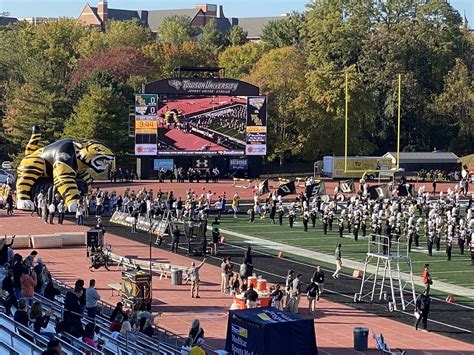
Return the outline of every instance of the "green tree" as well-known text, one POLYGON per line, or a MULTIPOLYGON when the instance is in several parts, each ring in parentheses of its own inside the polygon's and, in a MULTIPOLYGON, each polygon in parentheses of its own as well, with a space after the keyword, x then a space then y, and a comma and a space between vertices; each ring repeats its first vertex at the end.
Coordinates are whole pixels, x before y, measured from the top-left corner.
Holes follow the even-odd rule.
POLYGON ((233 46, 226 48, 223 52, 219 54, 219 66, 226 68, 226 76, 233 78, 239 79, 249 74, 254 66, 267 50, 267 49, 263 43, 250 42, 240 46, 233 46))
POLYGON ((296 155, 300 153, 303 146, 301 138, 302 134, 301 120, 300 113, 295 104, 297 100, 306 87, 305 73, 306 67, 304 56, 293 47, 283 47, 285 48, 274 49, 262 56, 251 73, 246 80, 260 87, 262 94, 268 96, 269 105, 268 109, 269 159, 279 158, 282 162, 288 154, 296 155))
POLYGON ((248 32, 243 30, 243 28, 237 25, 233 25, 227 34, 227 39, 230 46, 242 45, 246 43, 247 41, 248 32))
POLYGON ((105 87, 94 85, 89 87, 89 91, 83 96, 74 108, 74 112, 71 117, 66 123, 64 129, 64 137, 74 138, 82 140, 95 139, 105 144, 114 151, 114 153, 120 157, 130 153, 133 143, 128 136, 128 102, 124 97, 111 86, 105 87))
POLYGON ((228 40, 226 34, 219 30, 216 19, 211 19, 203 28, 201 36, 199 42, 202 47, 207 49, 215 54, 217 54, 223 50, 228 44, 228 40))
POLYGON ((266 44, 272 48, 277 48, 300 44, 302 39, 302 33, 301 29, 304 24, 304 15, 296 12, 293 12, 289 17, 271 21, 264 26, 262 33, 261 40, 266 44))
POLYGON ((169 44, 180 45, 187 41, 190 41, 200 33, 199 29, 191 24, 191 19, 189 16, 181 15, 173 15, 175 16, 166 17, 160 25, 157 30, 158 36, 159 41, 163 43, 169 44))
POLYGON ((471 153, 474 149, 474 80, 469 74, 467 67, 460 59, 457 59, 454 67, 446 76, 444 82, 444 89, 442 93, 435 98, 433 108, 435 113, 434 120, 448 123, 450 126, 454 126, 456 130, 456 134, 452 139, 450 143, 456 150, 464 154, 471 153))

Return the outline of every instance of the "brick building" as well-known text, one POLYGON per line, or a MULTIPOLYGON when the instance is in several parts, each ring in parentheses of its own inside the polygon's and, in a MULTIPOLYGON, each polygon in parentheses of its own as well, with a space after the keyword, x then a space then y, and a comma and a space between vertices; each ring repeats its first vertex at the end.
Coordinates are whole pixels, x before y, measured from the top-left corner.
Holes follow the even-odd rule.
POLYGON ((248 40, 259 40, 263 28, 269 21, 280 19, 284 17, 264 17, 240 18, 229 18, 224 15, 223 6, 212 4, 198 4, 194 8, 190 9, 160 10, 129 10, 109 8, 106 0, 99 0, 97 8, 86 4, 78 18, 78 21, 87 25, 100 27, 105 29, 106 20, 119 20, 123 21, 136 19, 142 22, 144 26, 148 27, 155 33, 166 17, 177 15, 187 15, 191 20, 192 25, 199 27, 205 26, 211 19, 215 19, 220 30, 224 32, 228 30, 234 25, 238 25, 248 32, 248 40))

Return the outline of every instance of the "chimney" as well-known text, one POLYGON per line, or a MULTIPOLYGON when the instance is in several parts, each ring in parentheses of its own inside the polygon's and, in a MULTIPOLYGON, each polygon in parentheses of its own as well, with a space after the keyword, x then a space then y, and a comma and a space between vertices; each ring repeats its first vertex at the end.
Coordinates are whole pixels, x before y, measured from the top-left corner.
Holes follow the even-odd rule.
POLYGON ((223 11, 223 7, 222 5, 218 5, 218 7, 216 17, 219 18, 225 18, 224 12, 223 11))
POLYGON ((99 0, 98 5, 97 12, 98 16, 102 23, 102 25, 105 29, 105 25, 108 19, 108 9, 107 0, 99 0))

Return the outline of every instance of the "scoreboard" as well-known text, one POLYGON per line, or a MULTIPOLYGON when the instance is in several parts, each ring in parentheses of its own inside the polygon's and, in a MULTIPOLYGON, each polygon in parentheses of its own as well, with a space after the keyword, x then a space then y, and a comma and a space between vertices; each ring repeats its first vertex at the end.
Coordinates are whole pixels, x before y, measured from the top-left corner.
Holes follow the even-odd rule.
POLYGON ((158 124, 157 120, 158 102, 158 95, 154 94, 137 94, 135 97, 135 155, 157 155, 157 132, 158 124))

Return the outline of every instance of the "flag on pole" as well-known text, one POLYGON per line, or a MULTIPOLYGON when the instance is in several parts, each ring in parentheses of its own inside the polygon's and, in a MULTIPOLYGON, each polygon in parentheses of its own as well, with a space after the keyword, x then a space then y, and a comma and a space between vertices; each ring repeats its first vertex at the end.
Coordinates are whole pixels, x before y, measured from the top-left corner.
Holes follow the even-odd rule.
POLYGON ((261 195, 265 194, 266 193, 270 192, 268 179, 264 179, 266 180, 261 181, 258 188, 258 194, 261 195))
POLYGON ((281 185, 280 185, 277 191, 277 195, 281 196, 282 197, 292 194, 296 194, 296 186, 294 181, 291 181, 285 184, 281 185))
POLYGON ((346 193, 350 193, 355 191, 354 182, 353 178, 348 180, 343 180, 339 182, 339 187, 341 192, 346 193))

